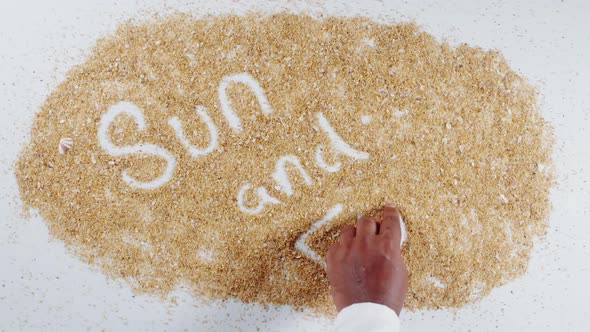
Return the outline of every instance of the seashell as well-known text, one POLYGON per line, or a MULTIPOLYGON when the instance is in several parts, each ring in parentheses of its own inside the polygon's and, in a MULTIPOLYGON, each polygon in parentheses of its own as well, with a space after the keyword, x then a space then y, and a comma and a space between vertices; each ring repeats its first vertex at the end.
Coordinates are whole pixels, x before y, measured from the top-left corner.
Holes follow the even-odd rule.
POLYGON ((58 150, 61 155, 62 153, 62 155, 66 153, 72 148, 73 144, 73 140, 70 138, 61 138, 58 145, 58 150))

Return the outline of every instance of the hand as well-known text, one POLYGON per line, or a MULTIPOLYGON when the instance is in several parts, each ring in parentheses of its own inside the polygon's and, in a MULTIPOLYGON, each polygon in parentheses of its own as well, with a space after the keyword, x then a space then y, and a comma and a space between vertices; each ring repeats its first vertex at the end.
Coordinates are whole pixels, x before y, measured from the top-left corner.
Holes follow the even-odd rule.
POLYGON ((400 215, 397 209, 390 205, 386 205, 383 209, 380 222, 370 217, 364 216, 357 221, 356 228, 350 225, 342 228, 338 242, 332 245, 326 253, 327 275, 330 283, 333 300, 338 311, 354 303, 371 302, 386 305, 399 315, 402 308, 405 295, 407 291, 408 274, 406 266, 401 255, 400 241, 401 237, 400 220, 400 215))

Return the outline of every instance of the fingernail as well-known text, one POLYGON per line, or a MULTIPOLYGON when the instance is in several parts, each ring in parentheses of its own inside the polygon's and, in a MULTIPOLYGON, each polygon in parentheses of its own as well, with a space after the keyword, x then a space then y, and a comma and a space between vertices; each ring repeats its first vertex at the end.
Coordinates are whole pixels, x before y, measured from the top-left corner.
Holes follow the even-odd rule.
POLYGON ((385 203, 385 207, 389 207, 394 208, 396 207, 392 204, 391 203, 387 203, 386 205, 385 203))

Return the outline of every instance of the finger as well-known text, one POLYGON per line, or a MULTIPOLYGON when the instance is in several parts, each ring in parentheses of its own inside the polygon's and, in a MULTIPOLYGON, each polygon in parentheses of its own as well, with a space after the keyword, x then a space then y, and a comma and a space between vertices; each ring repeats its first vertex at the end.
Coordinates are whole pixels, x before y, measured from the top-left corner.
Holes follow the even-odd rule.
POLYGON ((335 255, 335 253, 338 249, 339 245, 338 241, 336 241, 330 246, 326 252, 325 257, 326 260, 328 260, 335 255))
POLYGON ((338 250, 339 246, 339 244, 337 241, 330 246, 326 252, 324 259, 325 259, 326 267, 327 268, 331 265, 332 259, 334 259, 338 250))
POLYGON ((393 247, 399 248, 401 245, 401 216, 398 210, 392 205, 387 204, 382 211, 382 220, 380 228, 380 234, 391 236, 392 241, 397 245, 393 247))
POLYGON ((346 225, 341 229, 339 238, 339 242, 342 246, 343 243, 344 245, 350 243, 355 236, 356 230, 354 226, 350 225, 346 225))
POLYGON ((375 219, 371 217, 367 216, 362 216, 357 222, 356 236, 359 237, 368 237, 368 236, 377 234, 377 223, 375 219))

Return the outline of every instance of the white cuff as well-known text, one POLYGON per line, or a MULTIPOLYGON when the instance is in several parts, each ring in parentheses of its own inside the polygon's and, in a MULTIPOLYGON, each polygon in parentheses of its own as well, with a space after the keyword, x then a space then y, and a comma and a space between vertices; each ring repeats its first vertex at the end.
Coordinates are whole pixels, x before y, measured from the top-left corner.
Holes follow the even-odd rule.
POLYGON ((344 308, 339 313, 335 321, 335 332, 356 332, 360 331, 365 332, 399 332, 399 319, 395 311, 384 305, 373 303, 357 303, 344 308))

